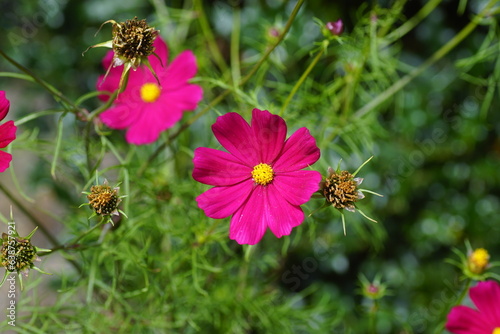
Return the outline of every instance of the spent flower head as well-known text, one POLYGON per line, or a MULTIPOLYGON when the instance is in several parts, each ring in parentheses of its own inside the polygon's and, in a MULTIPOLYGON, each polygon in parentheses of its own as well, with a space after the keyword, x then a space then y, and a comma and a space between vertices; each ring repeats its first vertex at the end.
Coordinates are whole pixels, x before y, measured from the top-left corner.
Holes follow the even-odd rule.
POLYGON ((16 272, 20 279, 22 289, 22 274, 27 277, 30 269, 34 269, 44 274, 48 274, 35 266, 35 262, 41 261, 37 254, 39 252, 49 252, 50 250, 38 248, 31 243, 31 239, 38 227, 35 228, 30 234, 25 237, 20 237, 15 228, 11 228, 12 225, 9 224, 8 233, 2 233, 0 240, 1 245, 0 254, 0 266, 6 269, 4 276, 0 284, 1 287, 9 274, 9 273, 16 272))
POLYGON ((360 189, 359 186, 362 182, 363 178, 356 177, 357 174, 365 164, 369 162, 374 157, 370 157, 353 173, 340 169, 340 161, 336 170, 330 167, 328 169, 327 175, 320 185, 320 190, 321 196, 325 198, 327 207, 329 205, 340 211, 342 218, 344 233, 346 235, 345 220, 343 212, 344 209, 351 212, 355 212, 356 207, 360 213, 360 214, 370 221, 377 222, 363 213, 356 205, 357 202, 365 197, 364 192, 370 193, 379 196, 383 196, 367 189, 360 189))
POLYGON ((108 41, 91 46, 90 48, 99 47, 103 47, 112 48, 114 55, 113 60, 109 66, 106 75, 108 74, 110 69, 117 66, 124 65, 119 85, 120 92, 124 90, 127 77, 131 68, 136 69, 142 64, 146 65, 159 83, 159 81, 154 70, 151 66, 147 56, 155 55, 155 48, 153 44, 159 33, 155 28, 148 25, 145 19, 139 20, 135 16, 134 19, 118 22, 114 20, 108 20, 102 24, 112 23, 112 39, 108 41))
POLYGON ((118 209, 118 206, 122 200, 122 198, 127 196, 119 196, 118 192, 120 188, 117 186, 113 187, 109 186, 108 182, 105 178, 103 184, 98 184, 91 186, 90 192, 82 192, 87 195, 88 202, 81 205, 89 205, 94 211, 92 217, 96 215, 103 216, 107 216, 112 224, 111 216, 116 215, 118 216, 120 213, 126 216, 125 213, 118 209))

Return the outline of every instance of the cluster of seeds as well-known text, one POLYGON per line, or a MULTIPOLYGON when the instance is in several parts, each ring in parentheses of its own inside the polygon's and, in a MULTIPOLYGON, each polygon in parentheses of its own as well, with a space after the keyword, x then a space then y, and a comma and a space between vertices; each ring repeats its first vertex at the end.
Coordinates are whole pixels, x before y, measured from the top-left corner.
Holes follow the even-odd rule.
POLYGON ((91 187, 91 193, 87 195, 88 200, 91 207, 95 210, 96 214, 101 215, 109 215, 115 213, 117 210, 118 205, 121 201, 118 195, 118 188, 112 188, 106 184, 101 185, 95 185, 91 187))
POLYGON ((6 233, 2 233, 2 238, 3 241, 0 253, 1 266, 5 267, 7 271, 14 272, 21 272, 34 267, 33 263, 37 258, 36 250, 29 239, 18 237, 8 237, 6 233))
POLYGON ((158 31, 148 25, 145 20, 138 20, 136 16, 134 19, 119 23, 114 23, 112 32, 113 36, 112 43, 113 50, 117 56, 131 62, 134 67, 139 66, 142 58, 146 58, 154 52, 153 42, 158 34, 158 31))
POLYGON ((350 211, 354 211, 355 207, 353 203, 362 198, 357 188, 359 181, 353 177, 353 175, 346 171, 342 171, 338 173, 331 169, 329 176, 326 179, 322 188, 323 194, 327 201, 333 205, 336 209, 345 209, 350 211))

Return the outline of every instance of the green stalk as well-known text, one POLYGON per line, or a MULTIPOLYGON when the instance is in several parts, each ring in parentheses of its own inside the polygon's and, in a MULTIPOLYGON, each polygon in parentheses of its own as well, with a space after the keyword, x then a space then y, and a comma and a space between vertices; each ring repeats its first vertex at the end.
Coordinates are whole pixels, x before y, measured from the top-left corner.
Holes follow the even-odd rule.
POLYGON ((209 48, 216 63, 222 73, 227 73, 228 69, 227 65, 218 47, 211 29, 205 12, 203 8, 202 2, 199 0, 194 0, 194 7, 197 11, 199 13, 198 20, 202 32, 204 36, 204 40, 206 40, 208 44, 208 48, 209 48))
MULTIPOLYGON (((445 315, 448 314, 452 307, 456 306, 461 304, 466 295, 469 290, 472 280, 469 278, 467 278, 464 288, 456 301, 456 302, 451 305, 446 309, 444 310, 446 311, 445 315)), ((444 319, 437 327, 436 331, 434 332, 437 334, 442 333, 444 329, 446 321, 446 319, 444 319)))
POLYGON ((359 118, 371 111, 400 90, 406 86, 406 85, 432 65, 442 58, 467 37, 476 27, 481 19, 486 16, 491 8, 498 0, 491 0, 476 18, 475 18, 452 39, 438 50, 427 60, 421 65, 399 80, 372 100, 354 113, 354 116, 359 118))
POLYGON ((279 117, 283 115, 285 110, 292 99, 298 90, 305 80, 317 63, 323 54, 325 49, 326 48, 321 48, 313 60, 296 83, 285 101, 279 114, 279 117))
POLYGON ((231 36, 230 59, 231 57, 231 71, 233 83, 234 87, 237 88, 236 83, 239 83, 241 74, 240 70, 239 51, 240 36, 241 20, 241 12, 239 8, 233 9, 233 26, 231 36))
MULTIPOLYGON (((225 97, 231 93, 231 89, 226 89, 213 100, 203 109, 197 114, 192 117, 174 133, 168 137, 167 141, 158 147, 144 164, 140 168, 138 172, 139 177, 143 174, 145 170, 149 165, 176 137, 207 112, 216 105, 222 101, 225 97)), ((275 42, 252 68, 248 74, 239 82, 238 86, 242 86, 247 83, 267 59, 271 53, 282 41, 289 30, 298 12, 305 0, 299 0, 293 10, 282 33, 275 42)))
POLYGON ((68 110, 77 115, 80 111, 79 107, 77 106, 70 100, 66 97, 58 90, 41 79, 36 76, 35 74, 25 67, 17 62, 6 54, 0 49, 0 55, 4 57, 8 61, 17 68, 31 77, 39 84, 58 100, 62 101, 73 108, 72 110, 68 110))
POLYGON ((435 9, 443 0, 432 0, 427 3, 411 18, 399 27, 391 32, 391 33, 387 35, 386 40, 382 47, 384 47, 395 42, 405 35, 413 29, 435 9))

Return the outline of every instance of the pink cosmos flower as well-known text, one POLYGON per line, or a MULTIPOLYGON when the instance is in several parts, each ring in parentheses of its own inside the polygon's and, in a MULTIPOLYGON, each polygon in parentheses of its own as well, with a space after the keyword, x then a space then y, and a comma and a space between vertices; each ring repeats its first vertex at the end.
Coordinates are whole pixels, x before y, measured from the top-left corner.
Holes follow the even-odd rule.
MULTIPOLYGON (((126 138, 127 142, 137 145, 148 144, 157 140, 161 132, 171 127, 180 120, 184 111, 196 109, 198 103, 202 98, 203 91, 200 86, 188 83, 188 80, 195 76, 197 69, 195 55, 190 51, 183 51, 171 64, 167 65, 168 55, 168 50, 164 41, 159 36, 154 40, 155 52, 158 56, 152 55, 147 58, 158 77, 160 86, 148 68, 141 66, 136 70, 130 71, 127 87, 118 97, 111 108, 100 114, 100 118, 104 124, 113 129, 127 129, 126 138)), ((100 76, 97 85, 97 89, 103 91, 114 91, 118 88, 122 72, 124 66, 119 66, 111 69, 107 77, 100 76)), ((103 67, 107 70, 113 58, 113 51, 109 51, 103 61, 103 67)), ((105 101, 109 98, 106 94, 99 97, 105 101)))
POLYGON ((500 334, 500 285, 494 281, 485 281, 478 283, 476 287, 471 288, 469 292, 470 297, 478 310, 465 306, 461 305, 453 307, 448 316, 448 320, 445 328, 452 333, 457 334, 500 334))
POLYGON ((321 177, 319 171, 301 170, 313 164, 320 158, 320 152, 314 139, 306 128, 300 128, 286 140, 287 127, 284 120, 277 115, 273 115, 266 110, 253 109, 251 126, 239 114, 232 112, 219 117, 212 127, 214 134, 220 143, 228 152, 202 147, 196 149, 194 153, 194 163, 193 178, 202 183, 215 186, 197 197, 198 204, 208 217, 221 219, 232 215, 229 236, 240 244, 255 244, 260 241, 268 227, 279 238, 284 235, 289 235, 293 227, 300 225, 305 218, 300 206, 308 201, 313 193, 318 190, 321 177))
MULTIPOLYGON (((12 142, 16 137, 16 130, 17 128, 12 120, 0 125, 0 148, 4 148, 12 142)), ((0 121, 4 119, 9 111, 10 106, 10 102, 5 96, 5 92, 0 90, 0 121)), ((11 154, 1 151, 0 152, 0 172, 4 172, 9 166, 12 159, 11 154)))

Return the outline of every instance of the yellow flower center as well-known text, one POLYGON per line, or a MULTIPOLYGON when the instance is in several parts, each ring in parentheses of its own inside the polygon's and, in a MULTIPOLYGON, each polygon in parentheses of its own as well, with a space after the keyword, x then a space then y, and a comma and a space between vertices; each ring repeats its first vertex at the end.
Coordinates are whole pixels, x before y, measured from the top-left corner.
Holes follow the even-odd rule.
MULTIPOLYGON (((470 255, 468 259, 469 269, 475 274, 479 274, 483 273, 487 266, 488 265, 490 256, 487 251, 483 248, 478 248, 470 255)), ((500 334, 500 330, 499 332, 495 334, 500 334)))
POLYGON ((146 83, 141 86, 140 92, 141 98, 144 102, 148 103, 152 103, 156 101, 159 97, 161 93, 161 89, 157 84, 153 83, 146 83))
POLYGON ((500 327, 496 327, 493 331, 492 334, 500 334, 500 327))
POLYGON ((260 185, 266 185, 270 183, 273 179, 274 177, 274 172, 271 166, 267 164, 261 163, 260 163, 253 168, 252 175, 254 182, 260 185))

